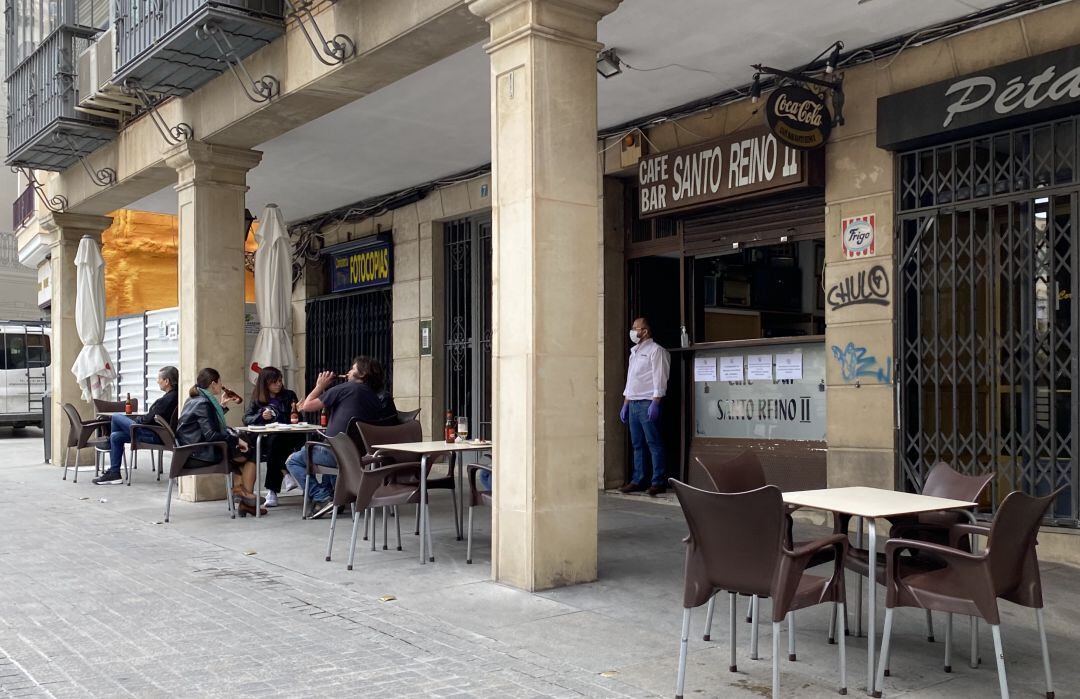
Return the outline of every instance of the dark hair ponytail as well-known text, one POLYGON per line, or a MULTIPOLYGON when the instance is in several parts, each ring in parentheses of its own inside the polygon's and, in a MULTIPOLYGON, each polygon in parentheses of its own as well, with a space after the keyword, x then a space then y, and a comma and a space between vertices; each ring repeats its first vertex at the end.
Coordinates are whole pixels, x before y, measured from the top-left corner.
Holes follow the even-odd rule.
POLYGON ((211 383, 220 381, 220 375, 218 371, 212 368, 207 367, 202 369, 197 376, 196 383, 189 391, 189 397, 197 397, 199 394, 199 389, 205 389, 209 387, 211 383))

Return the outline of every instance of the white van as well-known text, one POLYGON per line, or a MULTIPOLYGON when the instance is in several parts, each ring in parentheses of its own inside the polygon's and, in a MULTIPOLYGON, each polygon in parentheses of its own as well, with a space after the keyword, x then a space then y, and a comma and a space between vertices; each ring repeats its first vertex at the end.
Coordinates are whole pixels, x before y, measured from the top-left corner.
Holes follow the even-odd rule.
POLYGON ((0 321, 0 426, 11 426, 17 429, 32 425, 42 427, 43 415, 43 393, 47 390, 51 355, 51 330, 45 323, 0 321))

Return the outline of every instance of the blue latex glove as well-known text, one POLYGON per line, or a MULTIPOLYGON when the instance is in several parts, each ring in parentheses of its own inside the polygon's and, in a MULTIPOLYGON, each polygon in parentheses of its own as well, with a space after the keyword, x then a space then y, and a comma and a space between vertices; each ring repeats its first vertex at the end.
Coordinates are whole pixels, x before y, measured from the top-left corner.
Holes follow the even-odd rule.
POLYGON ((650 422, 655 422, 659 420, 660 416, 660 401, 654 401, 656 400, 650 402, 647 417, 650 422))
POLYGON ((628 422, 629 414, 629 403, 624 403, 620 411, 619 416, 621 422, 625 424, 628 422))

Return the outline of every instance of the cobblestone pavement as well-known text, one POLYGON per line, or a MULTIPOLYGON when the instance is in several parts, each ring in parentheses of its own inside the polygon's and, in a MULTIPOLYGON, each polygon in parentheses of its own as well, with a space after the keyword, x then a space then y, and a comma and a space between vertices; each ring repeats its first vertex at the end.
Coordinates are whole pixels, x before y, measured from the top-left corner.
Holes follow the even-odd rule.
MULTIPOLYGON (((222 503, 174 502, 172 523, 160 524, 165 484, 139 470, 133 487, 91 485, 91 471, 83 471, 78 484, 60 481, 60 469, 40 464, 40 441, 0 436, 0 697, 214 697, 223 696, 638 697, 671 696, 681 615, 682 518, 679 509, 634 499, 601 497, 600 581, 532 595, 489 582, 487 517, 478 517, 475 565, 464 565, 464 543, 456 541, 446 494, 436 494, 433 510, 436 564, 418 565, 415 537, 406 532, 403 552, 359 549, 355 571, 344 569, 348 527, 339 526, 333 562, 324 562, 327 522, 300 521, 295 503, 275 509, 266 519, 226 519, 222 503)), ((887 696, 980 697, 997 695, 993 662, 973 671, 964 662, 967 622, 959 622, 953 674, 940 673, 942 645, 924 642, 921 614, 898 616, 887 696)), ((748 627, 740 625, 739 673, 727 673, 726 604, 719 604, 712 643, 702 641, 703 609, 694 613, 686 697, 768 697, 771 639, 768 624, 762 624, 761 661, 748 660, 748 627)), ((1080 624, 1080 593, 1074 568, 1044 567, 1058 697, 1080 696, 1080 667, 1071 661, 1080 624)), ((825 607, 800 613, 798 662, 782 664, 783 697, 836 697, 836 647, 824 644, 825 607)), ((1039 695, 1042 679, 1037 640, 1028 610, 1007 607, 1004 630, 1014 697, 1039 695)), ((860 697, 865 681, 865 639, 850 638, 848 648, 850 694, 860 697)), ((983 655, 992 652, 984 625, 983 655)), ((403 529, 411 533, 412 516, 404 516, 403 529)))

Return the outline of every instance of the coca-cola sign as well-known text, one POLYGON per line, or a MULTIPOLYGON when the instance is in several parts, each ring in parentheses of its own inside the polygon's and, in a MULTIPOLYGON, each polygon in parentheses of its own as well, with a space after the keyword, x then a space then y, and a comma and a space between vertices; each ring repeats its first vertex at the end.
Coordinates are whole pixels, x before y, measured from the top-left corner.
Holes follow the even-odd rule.
POLYGON ((996 67, 977 73, 943 81, 879 99, 877 140, 880 147, 896 150, 972 135, 981 131, 1002 129, 1074 112, 1080 104, 1080 47, 1072 47, 996 67))
POLYGON ((797 85, 784 85, 773 91, 766 104, 766 118, 772 133, 783 143, 793 148, 804 150, 810 150, 822 147, 827 140, 832 127, 832 117, 824 100, 813 92, 797 85))

